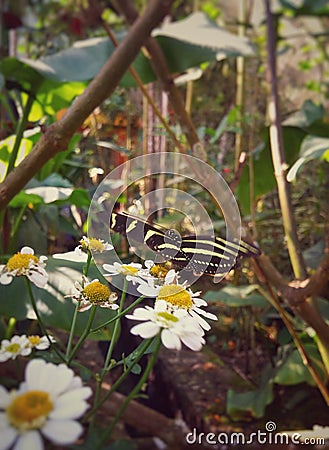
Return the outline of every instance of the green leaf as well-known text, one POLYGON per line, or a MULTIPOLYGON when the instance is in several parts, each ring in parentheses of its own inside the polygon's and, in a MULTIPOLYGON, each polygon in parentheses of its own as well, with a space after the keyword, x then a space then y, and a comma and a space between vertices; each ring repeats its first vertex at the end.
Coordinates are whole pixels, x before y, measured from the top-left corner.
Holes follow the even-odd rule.
POLYGON ((309 15, 314 16, 312 15, 319 16, 325 16, 329 14, 329 6, 327 0, 304 0, 301 2, 294 2, 290 0, 280 0, 281 5, 286 9, 292 12, 296 16, 309 15))
MULTIPOLYGON (((255 199, 276 188, 276 184, 270 147, 269 133, 269 129, 267 128, 264 133, 264 140, 263 145, 257 147, 253 152, 254 160, 254 170, 255 174, 254 181, 254 189, 255 199)), ((286 160, 289 165, 294 163, 298 154, 301 143, 306 134, 302 129, 294 127, 287 126, 282 129, 286 160)), ((248 164, 246 164, 236 191, 238 197, 244 214, 250 214, 250 190, 249 169, 248 164)))
POLYGON ((282 124, 283 127, 294 127, 299 128, 304 131, 308 134, 319 135, 317 136, 327 137, 329 132, 329 125, 326 120, 325 115, 325 111, 323 105, 319 105, 310 100, 306 100, 303 105, 301 109, 293 113, 284 120, 282 124))
POLYGON ((287 180, 290 182, 294 180, 298 172, 306 163, 315 159, 325 160, 325 161, 329 162, 329 138, 324 138, 316 136, 307 136, 303 141, 301 146, 300 153, 300 157, 293 165, 290 169, 287 175, 287 180))
MULTIPOLYGON (((12 135, 5 139, 0 142, 0 182, 4 178, 6 173, 9 161, 15 142, 16 136, 12 135)), ((15 165, 17 166, 26 156, 31 150, 33 146, 32 139, 22 138, 19 149, 15 165)))
MULTIPOLYGON (((49 281, 45 289, 40 289, 32 286, 39 312, 46 326, 50 326, 69 331, 71 326, 71 322, 75 306, 72 298, 64 298, 72 293, 75 281, 81 282, 83 263, 69 261, 65 261, 48 257, 46 269, 49 275, 49 281)), ((0 298, 4 300, 0 302, 0 314, 6 318, 14 317, 18 320, 28 319, 36 319, 34 314, 23 277, 16 277, 11 284, 5 286, 0 284, 0 298)), ((115 312, 111 310, 99 307, 92 327, 96 327, 109 320, 114 316, 115 312)), ((87 325, 88 317, 88 311, 78 314, 76 330, 76 335, 81 335, 87 325)), ((111 326, 106 330, 101 330, 97 333, 93 333, 90 338, 98 340, 108 340, 111 335, 111 326)), ((97 278, 106 284, 106 280, 101 275, 95 266, 91 266, 89 273, 89 279, 97 278)))
POLYGON ((204 296, 205 300, 209 302, 220 302, 225 304, 231 307, 237 307, 252 306, 262 308, 269 306, 268 302, 262 295, 255 292, 259 285, 248 285, 246 286, 228 286, 218 291, 208 291, 204 296))
POLYGON ((20 208, 24 206, 26 206, 30 204, 35 205, 39 205, 43 203, 43 198, 40 196, 36 194, 30 193, 31 194, 24 192, 26 191, 21 191, 10 201, 9 206, 13 208, 20 208))
MULTIPOLYGON (((50 108, 54 101, 56 84, 60 83, 89 81, 95 77, 114 50, 114 46, 108 38, 93 38, 76 42, 69 48, 48 56, 35 60, 24 58, 18 60, 14 58, 4 58, 0 65, 0 69, 6 78, 16 81, 26 88, 40 95, 40 104, 50 108), (46 94, 44 99, 40 94, 40 88, 46 94)), ((180 21, 167 24, 153 32, 166 57, 169 69, 173 73, 180 73, 192 67, 198 66, 202 63, 222 59, 226 57, 251 56, 255 54, 254 45, 246 38, 240 37, 220 28, 203 13, 197 12, 180 21)), ((147 58, 141 51, 133 64, 144 84, 154 81, 156 77, 147 58)), ((128 71, 119 83, 123 86, 136 86, 135 82, 128 71)), ((125 36, 121 33, 117 37, 119 41, 125 36)), ((72 92, 66 96, 72 98, 72 92)))
POLYGON ((266 406, 273 401, 273 380, 263 384, 260 388, 253 391, 241 392, 236 392, 230 389, 228 390, 227 397, 227 412, 232 420, 238 421, 241 420, 250 420, 263 417, 265 412, 266 406))
MULTIPOLYGON (((314 387, 315 383, 308 369, 304 364, 298 350, 294 349, 290 355, 288 356, 286 360, 278 370, 274 378, 274 382, 281 385, 294 385, 299 383, 306 382, 314 387)), ((324 382, 326 381, 326 371, 316 345, 312 343, 303 345, 310 359, 313 366, 324 382)))

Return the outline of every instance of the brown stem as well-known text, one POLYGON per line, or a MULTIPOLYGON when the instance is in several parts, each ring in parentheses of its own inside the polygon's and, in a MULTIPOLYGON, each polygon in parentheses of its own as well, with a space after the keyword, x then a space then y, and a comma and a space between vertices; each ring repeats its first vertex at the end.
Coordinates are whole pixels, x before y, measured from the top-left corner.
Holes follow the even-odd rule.
POLYGON ((307 274, 301 251, 298 240, 289 189, 288 183, 286 179, 286 172, 287 166, 285 159, 278 96, 278 85, 276 71, 276 37, 270 5, 270 0, 265 0, 267 28, 268 75, 270 88, 270 95, 268 107, 270 122, 270 137, 272 157, 274 168, 274 172, 277 184, 283 222, 288 250, 295 277, 299 279, 305 279, 307 274))
POLYGON ((255 262, 257 269, 270 284, 275 287, 279 294, 287 305, 296 311, 303 320, 314 329, 325 348, 329 348, 329 327, 322 317, 314 304, 309 299, 320 294, 323 288, 329 280, 329 247, 326 247, 325 255, 314 274, 309 279, 302 281, 295 281, 291 283, 287 283, 285 279, 280 275, 272 264, 269 258, 265 255, 261 255, 255 262))
POLYGON ((47 128, 44 134, 30 153, 8 176, 0 186, 0 210, 4 208, 9 202, 41 168, 48 160, 54 157, 57 153, 66 149, 73 134, 98 105, 102 103, 112 93, 127 69, 136 57, 140 49, 151 32, 169 12, 173 0, 150 0, 144 14, 134 23, 124 41, 118 46, 100 71, 81 95, 75 100, 62 119, 47 128))

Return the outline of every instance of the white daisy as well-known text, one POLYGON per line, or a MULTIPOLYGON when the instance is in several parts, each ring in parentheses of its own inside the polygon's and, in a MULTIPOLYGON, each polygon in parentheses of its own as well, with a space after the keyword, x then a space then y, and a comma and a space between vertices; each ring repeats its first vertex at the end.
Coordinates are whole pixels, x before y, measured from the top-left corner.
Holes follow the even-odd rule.
POLYGON ((54 338, 53 337, 49 335, 49 340, 47 336, 43 336, 41 337, 37 335, 30 335, 26 337, 28 338, 30 348, 34 348, 38 350, 44 350, 48 349, 50 345, 50 340, 52 343, 56 342, 54 338))
POLYGON ((1 341, 0 354, 0 362, 4 362, 10 359, 15 359, 19 356, 28 356, 31 352, 31 347, 28 339, 25 334, 20 336, 16 335, 9 340, 5 339, 1 341))
POLYGON ((105 241, 100 239, 94 238, 89 238, 85 236, 83 236, 83 237, 80 241, 80 245, 74 249, 76 253, 81 254, 83 252, 88 252, 88 250, 94 253, 102 253, 106 251, 112 250, 114 248, 112 245, 105 241))
POLYGON ((186 284, 175 284, 172 282, 175 276, 170 270, 165 278, 165 285, 156 285, 151 279, 147 284, 146 282, 140 283, 140 285, 137 289, 141 294, 147 297, 156 298, 156 302, 160 300, 165 300, 167 303, 167 307, 170 312, 179 309, 185 309, 191 317, 198 321, 201 327, 208 331, 211 327, 203 317, 213 320, 218 320, 214 314, 205 311, 200 307, 207 306, 207 302, 203 299, 199 297, 201 292, 193 293, 191 289, 187 288, 186 284))
POLYGON ((68 295, 65 297, 70 297, 79 302, 80 304, 78 309, 79 313, 90 309, 92 305, 94 305, 115 310, 119 308, 118 304, 114 304, 118 297, 116 293, 112 293, 108 287, 101 283, 96 279, 90 281, 85 277, 83 277, 83 287, 79 282, 75 282, 75 293, 72 295, 68 295))
POLYGON ((107 273, 104 274, 105 278, 107 276, 112 277, 110 276, 121 275, 125 276, 125 277, 127 281, 131 281, 134 283, 139 282, 139 275, 141 270, 143 270, 142 265, 138 263, 123 264, 117 263, 119 262, 115 262, 112 264, 103 264, 103 268, 107 273))
POLYGON ((25 449, 44 450, 42 435, 53 443, 59 445, 66 445, 74 443, 82 433, 83 429, 81 424, 76 420, 84 414, 89 405, 86 400, 93 393, 89 387, 83 387, 81 378, 74 376, 73 371, 63 364, 55 365, 40 359, 34 359, 27 364, 25 372, 25 380, 19 387, 17 391, 8 392, 4 387, 0 386, 0 425, 1 437, 0 446, 1 450, 21 450, 25 449))
POLYGON ((158 300, 153 308, 147 306, 143 308, 139 308, 135 309, 132 315, 126 315, 128 319, 143 321, 144 323, 133 326, 130 333, 140 336, 145 339, 154 337, 161 332, 161 340, 164 346, 171 349, 181 350, 182 344, 183 343, 192 350, 197 351, 201 350, 202 346, 205 342, 203 337, 204 332, 197 322, 190 317, 185 310, 180 309, 172 312, 168 312, 167 303, 162 300, 158 300))
POLYGON ((48 275, 45 269, 47 257, 45 256, 36 257, 32 248, 26 246, 21 249, 21 251, 12 256, 8 261, 6 265, 2 266, 0 273, 0 284, 6 285, 11 283, 14 277, 24 275, 33 283, 38 287, 44 288, 48 280, 48 275))

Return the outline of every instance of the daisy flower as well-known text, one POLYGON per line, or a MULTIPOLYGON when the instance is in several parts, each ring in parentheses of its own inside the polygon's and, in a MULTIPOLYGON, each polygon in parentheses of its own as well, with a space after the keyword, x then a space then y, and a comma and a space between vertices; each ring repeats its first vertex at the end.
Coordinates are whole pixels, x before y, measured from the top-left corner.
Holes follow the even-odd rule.
POLYGON ((85 277, 83 277, 83 287, 79 282, 75 282, 75 294, 66 296, 72 298, 80 303, 78 310, 80 312, 86 311, 90 309, 94 305, 115 310, 119 308, 119 306, 113 303, 117 300, 117 294, 111 292, 109 288, 103 284, 97 279, 90 281, 85 277))
POLYGON ((16 335, 9 340, 5 339, 1 341, 0 354, 0 362, 4 362, 10 359, 14 360, 19 356, 28 356, 31 352, 31 348, 30 343, 26 335, 20 336, 16 335))
POLYGON ((107 273, 104 274, 105 278, 107 276, 123 275, 126 277, 127 281, 132 281, 133 283, 138 282, 138 278, 141 270, 143 270, 142 265, 138 263, 123 264, 117 263, 119 262, 115 262, 112 264, 103 264, 103 268, 107 273))
POLYGON ((85 236, 83 236, 83 238, 79 241, 80 245, 74 249, 79 254, 81 254, 81 252, 88 252, 88 249, 90 252, 97 253, 103 253, 104 251, 108 251, 113 249, 114 248, 112 245, 105 241, 100 239, 94 238, 89 238, 85 236))
POLYGON ((204 332, 197 322, 190 317, 187 312, 181 309, 172 312, 168 312, 167 303, 163 300, 158 300, 153 308, 147 306, 135 309, 132 315, 125 315, 129 319, 145 322, 134 326, 131 330, 131 333, 140 336, 145 339, 154 337, 161 332, 161 341, 166 348, 171 349, 181 350, 182 343, 194 351, 200 351, 205 341, 203 337, 204 332))
POLYGON ((17 391, 8 392, 4 387, 0 386, 0 419, 1 441, 0 446, 1 450, 20 450, 25 449, 44 450, 42 435, 54 444, 65 445, 74 443, 82 433, 83 427, 76 419, 82 416, 89 406, 86 400, 93 393, 89 387, 83 387, 81 378, 74 375, 73 371, 63 364, 55 365, 40 359, 34 359, 27 364, 25 372, 25 381, 21 383, 17 391))
POLYGON ((156 302, 163 299, 167 304, 168 311, 174 311, 178 309, 183 309, 187 311, 189 315, 195 319, 204 330, 209 330, 211 327, 203 317, 213 320, 218 320, 214 314, 205 311, 200 307, 207 306, 207 302, 203 299, 199 297, 202 292, 193 293, 191 289, 187 288, 186 284, 175 284, 172 282, 176 275, 170 271, 169 271, 165 278, 165 282, 164 285, 155 285, 152 279, 148 283, 144 282, 140 283, 140 285, 137 289, 141 294, 147 297, 156 298, 156 302))
MULTIPOLYGON (((50 344, 49 340, 48 340, 47 336, 43 336, 41 337, 38 335, 31 335, 26 338, 28 339, 30 348, 34 348, 38 350, 45 350, 49 348, 50 344)), ((56 342, 54 338, 53 337, 49 335, 49 338, 52 343, 56 342)))
POLYGON ((0 284, 6 285, 11 283, 14 277, 24 275, 33 283, 38 287, 44 288, 48 280, 48 275, 45 269, 47 257, 45 256, 36 257, 32 248, 25 246, 17 253, 10 258, 5 266, 0 269, 0 284))

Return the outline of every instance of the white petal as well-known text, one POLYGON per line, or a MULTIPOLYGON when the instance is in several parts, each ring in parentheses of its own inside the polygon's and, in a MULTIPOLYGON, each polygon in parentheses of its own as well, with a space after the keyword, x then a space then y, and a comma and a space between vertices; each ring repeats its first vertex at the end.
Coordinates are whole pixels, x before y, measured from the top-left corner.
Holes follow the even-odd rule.
POLYGON ((89 406, 84 400, 88 398, 93 393, 89 387, 85 387, 83 388, 73 390, 75 391, 68 392, 58 397, 54 405, 54 410, 50 413, 49 417, 53 419, 75 419, 82 416, 86 410, 89 406))
POLYGON ((40 359, 34 359, 28 363, 26 370, 26 379, 29 389, 34 390, 43 390, 50 393, 51 395, 56 396, 65 391, 70 384, 73 378, 73 371, 62 364, 57 366, 51 363, 46 363, 40 359))
POLYGON ((195 297, 195 293, 193 297, 192 296, 193 303, 197 306, 208 306, 208 303, 204 300, 201 298, 195 297))
POLYGON ((42 439, 38 431, 30 430, 32 431, 27 431, 21 434, 18 439, 15 446, 14 446, 13 450, 44 450, 44 447, 42 439))
POLYGON ((153 318, 154 315, 153 310, 149 310, 145 308, 136 308, 131 316, 129 313, 126 317, 127 318, 134 320, 148 320, 152 318, 153 318))
POLYGON ((109 264, 105 264, 107 263, 103 264, 103 267, 104 271, 113 272, 113 271, 116 272, 116 270, 114 266, 115 265, 109 264))
POLYGON ((51 441, 56 444, 62 444, 62 445, 74 443, 79 437, 82 434, 83 428, 81 424, 75 421, 71 420, 49 420, 41 430, 44 435, 51 441))
POLYGON ((1 435, 0 444, 0 450, 6 450, 10 448, 15 440, 17 433, 15 429, 9 424, 7 415, 5 413, 1 412, 0 413, 0 437, 1 435))
POLYGON ((40 288, 44 288, 47 283, 48 279, 48 275, 46 271, 43 268, 39 267, 38 266, 38 270, 31 270, 29 274, 27 276, 31 282, 35 284, 36 286, 40 288))
POLYGON ((69 261, 86 262, 88 257, 86 253, 82 252, 79 248, 80 247, 76 247, 75 251, 73 251, 62 253, 53 254, 52 257, 55 259, 61 259, 69 261))
POLYGON ((210 330, 211 326, 201 317, 194 311, 192 310, 190 310, 190 315, 195 318, 203 329, 207 331, 210 330))
POLYGON ((138 285, 137 291, 143 295, 144 295, 147 297, 156 297, 158 294, 160 287, 153 287, 145 283, 138 285))
POLYGON ((13 279, 13 275, 10 274, 6 272, 5 272, 1 274, 0 275, 0 284, 7 285, 11 283, 13 279))
POLYGON ((0 408, 5 408, 8 404, 10 401, 10 395, 6 389, 2 386, 0 386, 0 408))
POLYGON ((149 269, 154 266, 154 261, 150 260, 145 260, 144 264, 147 269, 149 269))
POLYGON ((181 342, 179 338, 169 330, 167 329, 163 329, 161 335, 161 340, 163 344, 166 348, 171 349, 181 350, 181 342))
POLYGON ((25 254, 29 254, 34 255, 34 251, 31 247, 25 246, 21 249, 20 253, 25 254))
POLYGON ((152 322, 147 322, 145 323, 139 324, 132 327, 130 331, 132 334, 141 336, 143 338, 150 338, 155 336, 160 331, 160 327, 156 324, 152 322))
POLYGON ((170 269, 165 277, 165 284, 172 284, 176 276, 176 273, 174 269, 170 269))
POLYGON ((196 313, 205 317, 209 319, 216 320, 218 320, 217 316, 209 312, 207 312, 198 307, 194 307, 193 309, 196 313))
POLYGON ((200 351, 202 348, 202 346, 205 342, 203 338, 200 338, 200 336, 191 333, 181 337, 182 342, 193 351, 200 351))

